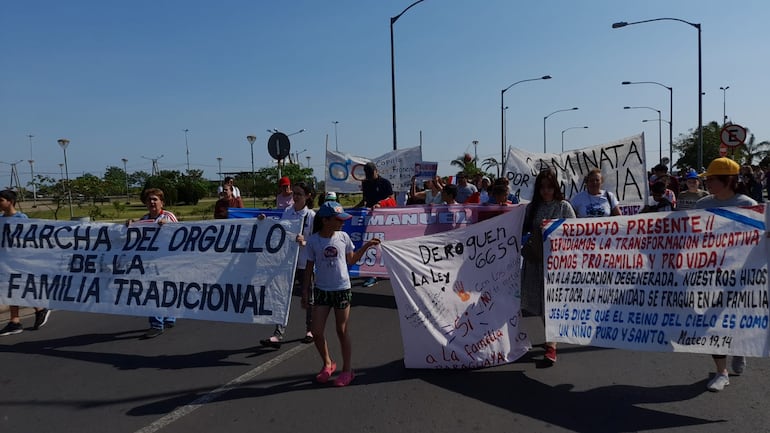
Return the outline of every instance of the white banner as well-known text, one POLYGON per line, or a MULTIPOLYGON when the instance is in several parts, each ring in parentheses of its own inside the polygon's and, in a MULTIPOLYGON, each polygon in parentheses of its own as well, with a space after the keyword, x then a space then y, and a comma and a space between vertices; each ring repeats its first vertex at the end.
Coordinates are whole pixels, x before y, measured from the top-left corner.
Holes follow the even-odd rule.
POLYGON ((494 366, 515 361, 531 348, 528 336, 520 326, 520 235, 525 208, 521 206, 499 216, 462 228, 428 236, 383 242, 382 248, 397 303, 404 349, 404 360, 406 368, 427 368, 470 369, 494 366))
POLYGON ((4 218, 0 229, 0 304, 46 307, 53 309, 141 316, 171 316, 182 318, 266 324, 286 324, 298 249, 295 239, 300 229, 300 221, 243 219, 215 220, 196 223, 136 223, 128 227, 121 224, 80 223, 4 218))
POLYGON ((649 351, 768 356, 768 257, 764 205, 747 208, 724 208, 657 213, 609 218, 572 219, 547 222, 545 226, 545 286, 546 340, 597 346, 649 351))
POLYGON ((344 193, 361 193, 361 181, 365 179, 363 167, 368 162, 374 162, 378 168, 379 175, 391 182, 394 192, 405 192, 410 190, 411 179, 415 171, 415 164, 422 161, 421 146, 396 150, 372 159, 326 150, 326 161, 327 169, 325 174, 326 190, 344 193))
POLYGON ((613 192, 623 205, 644 206, 649 196, 645 156, 644 133, 609 143, 570 151, 561 154, 543 153, 532 153, 509 147, 503 173, 509 180, 512 191, 519 194, 523 200, 532 200, 535 177, 541 170, 550 168, 556 171, 563 193, 568 200, 585 188, 584 179, 591 169, 598 168, 602 170, 604 183, 602 189, 613 192))

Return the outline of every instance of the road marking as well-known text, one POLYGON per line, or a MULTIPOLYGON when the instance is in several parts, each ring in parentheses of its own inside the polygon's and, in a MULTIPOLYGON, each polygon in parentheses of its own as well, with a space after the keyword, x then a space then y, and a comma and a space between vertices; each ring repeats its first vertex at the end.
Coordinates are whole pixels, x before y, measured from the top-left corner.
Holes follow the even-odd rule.
POLYGON ((191 403, 175 410, 141 429, 134 433, 153 433, 169 425, 208 403, 214 401, 227 392, 233 389, 276 366, 286 360, 313 346, 312 344, 304 344, 295 346, 283 353, 236 378, 224 385, 199 397, 191 403))

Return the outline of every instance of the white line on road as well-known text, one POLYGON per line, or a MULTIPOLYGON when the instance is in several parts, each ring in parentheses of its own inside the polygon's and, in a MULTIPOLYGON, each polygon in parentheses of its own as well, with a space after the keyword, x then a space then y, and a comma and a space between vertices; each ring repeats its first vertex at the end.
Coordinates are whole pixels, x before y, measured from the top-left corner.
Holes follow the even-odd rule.
POLYGON ((279 355, 267 362, 258 366, 218 388, 203 395, 192 402, 173 411, 152 423, 134 433, 153 433, 165 427, 191 413, 205 404, 215 400, 227 392, 237 387, 241 384, 252 379, 284 361, 298 354, 302 351, 314 345, 311 344, 302 344, 294 347, 279 355))

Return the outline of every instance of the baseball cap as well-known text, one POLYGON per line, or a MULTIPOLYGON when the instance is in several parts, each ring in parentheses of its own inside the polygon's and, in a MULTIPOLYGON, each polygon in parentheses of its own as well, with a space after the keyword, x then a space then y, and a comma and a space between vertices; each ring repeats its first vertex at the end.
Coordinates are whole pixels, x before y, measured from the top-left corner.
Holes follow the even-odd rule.
POLYGON ((352 218, 352 215, 345 212, 341 204, 335 201, 329 201, 324 203, 320 206, 319 210, 316 214, 316 216, 321 217, 329 217, 333 216, 340 220, 346 220, 352 218))
POLYGON ((337 196, 335 192, 331 191, 330 191, 326 193, 324 201, 337 201, 337 196))
POLYGON ((738 175, 740 170, 740 166, 734 161, 728 158, 724 157, 720 157, 715 159, 710 163, 706 172, 706 176, 727 175, 738 175))
POLYGON ((285 176, 284 176, 280 178, 279 182, 279 186, 286 186, 291 184, 289 177, 285 176))
POLYGON ((690 169, 686 175, 686 179, 698 179, 698 177, 699 177, 697 173, 694 169, 690 169))

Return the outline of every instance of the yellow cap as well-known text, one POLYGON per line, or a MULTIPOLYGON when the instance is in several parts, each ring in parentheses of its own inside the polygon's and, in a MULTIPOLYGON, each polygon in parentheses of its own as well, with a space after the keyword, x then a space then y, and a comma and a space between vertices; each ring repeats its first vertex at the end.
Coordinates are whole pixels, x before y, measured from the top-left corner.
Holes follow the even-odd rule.
POLYGON ((710 163, 706 172, 706 176, 725 175, 739 175, 740 166, 734 161, 728 158, 724 157, 720 157, 715 159, 710 163))

